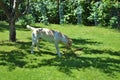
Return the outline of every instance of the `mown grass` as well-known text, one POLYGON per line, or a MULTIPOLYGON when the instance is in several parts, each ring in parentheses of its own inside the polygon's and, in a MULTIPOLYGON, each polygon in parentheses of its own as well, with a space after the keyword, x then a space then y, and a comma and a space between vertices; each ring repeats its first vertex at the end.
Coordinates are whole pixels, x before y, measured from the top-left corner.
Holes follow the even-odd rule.
POLYGON ((118 31, 99 27, 90 27, 74 25, 59 25, 51 24, 48 26, 46 26, 42 24, 34 24, 35 27, 45 27, 56 30, 60 31, 65 34, 72 38, 73 42, 72 46, 73 50, 77 49, 77 51, 73 52, 68 51, 65 53, 62 52, 65 49, 61 44, 60 47, 62 55, 62 57, 58 59, 54 45, 50 43, 43 41, 40 44, 40 48, 41 48, 40 52, 35 49, 35 54, 31 54, 30 52, 31 42, 31 31, 26 29, 25 27, 18 25, 17 26, 17 42, 13 43, 8 41, 8 34, 9 36, 8 28, 8 24, 1 22, 0 23, 0 80, 120 80, 120 34, 118 31))

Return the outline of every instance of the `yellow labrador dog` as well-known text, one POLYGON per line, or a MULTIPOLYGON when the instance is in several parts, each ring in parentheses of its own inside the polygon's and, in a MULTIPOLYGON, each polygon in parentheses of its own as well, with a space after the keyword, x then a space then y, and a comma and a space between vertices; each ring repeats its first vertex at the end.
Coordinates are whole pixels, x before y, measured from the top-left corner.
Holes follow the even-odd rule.
POLYGON ((33 51, 34 46, 36 45, 38 50, 39 50, 38 43, 39 39, 42 39, 49 42, 53 42, 55 45, 58 56, 61 57, 61 54, 60 53, 58 44, 61 43, 65 45, 66 45, 67 48, 70 48, 72 44, 72 40, 68 37, 60 32, 53 30, 52 30, 45 28, 35 28, 31 26, 28 25, 26 26, 29 30, 30 28, 33 32, 32 33, 32 46, 31 53, 35 53, 33 51))

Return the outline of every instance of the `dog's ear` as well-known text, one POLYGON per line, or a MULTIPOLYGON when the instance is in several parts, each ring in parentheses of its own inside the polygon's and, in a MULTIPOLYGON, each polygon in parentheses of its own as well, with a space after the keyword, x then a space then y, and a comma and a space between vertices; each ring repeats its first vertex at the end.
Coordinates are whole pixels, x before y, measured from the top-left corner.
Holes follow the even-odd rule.
POLYGON ((70 40, 71 46, 73 42, 71 38, 70 40))
POLYGON ((72 45, 72 39, 68 38, 68 44, 70 48, 72 45))

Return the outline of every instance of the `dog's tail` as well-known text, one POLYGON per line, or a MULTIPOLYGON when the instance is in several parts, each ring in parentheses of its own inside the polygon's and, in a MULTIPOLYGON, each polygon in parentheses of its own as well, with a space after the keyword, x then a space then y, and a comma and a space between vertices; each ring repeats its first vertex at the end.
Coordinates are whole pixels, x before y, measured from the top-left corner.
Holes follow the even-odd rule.
POLYGON ((35 28, 28 25, 26 26, 28 29, 35 30, 35 28))

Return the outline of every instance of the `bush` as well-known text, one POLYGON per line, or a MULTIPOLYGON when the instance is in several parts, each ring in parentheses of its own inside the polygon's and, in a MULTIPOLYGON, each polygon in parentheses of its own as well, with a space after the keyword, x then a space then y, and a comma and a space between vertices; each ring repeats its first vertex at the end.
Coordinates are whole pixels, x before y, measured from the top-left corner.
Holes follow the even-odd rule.
POLYGON ((110 27, 115 28, 116 28, 118 23, 117 18, 118 17, 115 16, 111 17, 111 18, 109 22, 110 22, 110 27))
POLYGON ((27 26, 25 25, 29 24, 35 23, 35 18, 31 15, 33 14, 29 14, 27 15, 26 15, 20 18, 17 23, 21 24, 23 26, 27 26))

